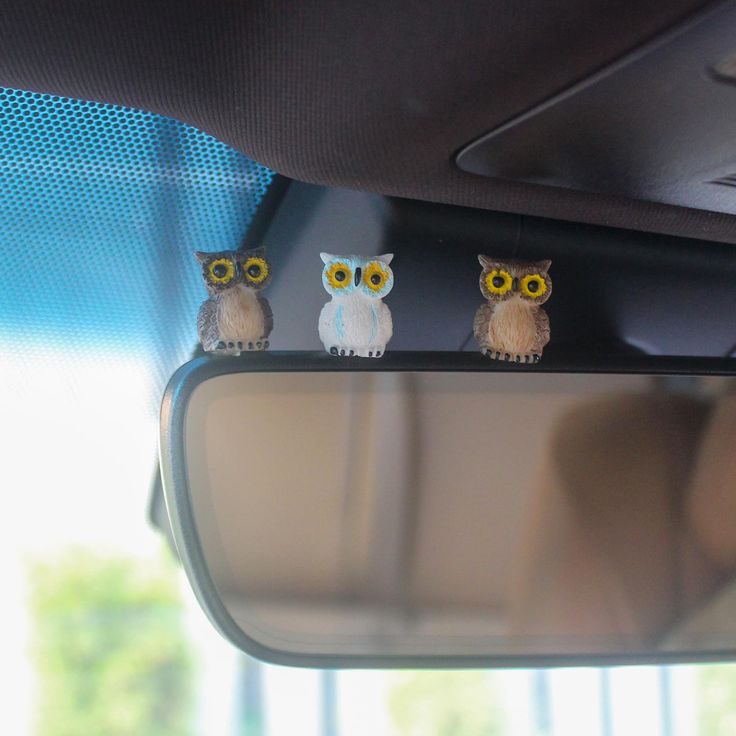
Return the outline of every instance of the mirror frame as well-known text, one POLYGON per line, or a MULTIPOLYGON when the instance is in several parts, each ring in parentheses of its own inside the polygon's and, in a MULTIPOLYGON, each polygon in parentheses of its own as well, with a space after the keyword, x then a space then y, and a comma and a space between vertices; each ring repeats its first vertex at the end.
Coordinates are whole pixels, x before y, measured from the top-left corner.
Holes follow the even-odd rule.
POLYGON ((167 510, 179 558, 199 604, 220 634, 237 648, 260 660, 280 665, 322 668, 490 668, 513 667, 604 666, 628 664, 666 664, 736 660, 736 640, 732 650, 644 653, 609 653, 597 655, 419 656, 386 655, 382 656, 300 654, 266 647, 250 637, 240 628, 225 607, 209 572, 196 528, 186 466, 184 428, 189 402, 193 392, 202 382, 215 377, 236 373, 311 372, 517 372, 732 376, 736 375, 736 358, 632 355, 612 355, 600 356, 549 349, 540 363, 535 365, 510 364, 491 360, 475 352, 389 352, 380 359, 337 358, 322 352, 271 352, 245 353, 238 357, 208 356, 197 358, 181 366, 170 379, 162 400, 160 420, 160 465, 167 510))

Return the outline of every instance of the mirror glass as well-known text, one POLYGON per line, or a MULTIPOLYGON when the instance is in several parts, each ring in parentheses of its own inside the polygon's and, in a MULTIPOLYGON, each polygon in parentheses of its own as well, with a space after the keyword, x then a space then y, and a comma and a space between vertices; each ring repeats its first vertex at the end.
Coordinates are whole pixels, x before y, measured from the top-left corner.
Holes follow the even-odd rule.
POLYGON ((589 655, 662 652, 705 652, 736 648, 736 397, 732 378, 522 373, 370 373, 238 373, 207 379, 193 390, 185 419, 186 467, 196 527, 210 574, 231 617, 252 640, 277 651, 312 655, 445 656, 589 655))

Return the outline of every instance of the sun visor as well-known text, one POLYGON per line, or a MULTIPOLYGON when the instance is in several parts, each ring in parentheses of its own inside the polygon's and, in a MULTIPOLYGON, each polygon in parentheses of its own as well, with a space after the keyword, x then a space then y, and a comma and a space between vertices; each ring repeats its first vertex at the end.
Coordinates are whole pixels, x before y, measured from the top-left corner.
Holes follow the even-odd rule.
POLYGON ((492 131, 460 152, 456 162, 463 171, 495 178, 728 213, 736 208, 736 141, 733 134, 736 115, 736 5, 730 4, 666 35, 492 131))

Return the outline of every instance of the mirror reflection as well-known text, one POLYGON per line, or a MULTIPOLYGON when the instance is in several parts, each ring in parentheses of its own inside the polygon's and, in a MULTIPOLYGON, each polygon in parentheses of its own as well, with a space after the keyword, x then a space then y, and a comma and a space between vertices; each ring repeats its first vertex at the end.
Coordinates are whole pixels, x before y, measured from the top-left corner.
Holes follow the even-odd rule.
POLYGON ((210 573, 231 616, 248 636, 271 649, 308 654, 503 656, 710 651, 736 648, 736 452, 736 383, 724 378, 488 373, 241 373, 212 378, 197 386, 190 400, 185 426, 186 464, 197 529, 210 573))

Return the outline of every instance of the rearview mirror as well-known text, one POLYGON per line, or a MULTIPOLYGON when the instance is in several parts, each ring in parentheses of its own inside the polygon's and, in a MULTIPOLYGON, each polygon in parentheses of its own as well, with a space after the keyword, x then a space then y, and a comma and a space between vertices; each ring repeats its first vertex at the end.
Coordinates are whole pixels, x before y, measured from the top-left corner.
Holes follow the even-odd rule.
POLYGON ((627 373, 554 373, 555 368, 495 366, 473 354, 396 354, 377 361, 342 361, 318 354, 266 354, 224 359, 200 358, 182 367, 169 383, 162 409, 161 456, 166 499, 179 554, 201 604, 220 631, 238 647, 264 660, 314 666, 482 666, 717 659, 736 650, 736 457, 736 382, 728 377, 730 361, 700 359, 689 376, 675 359, 629 358, 627 373))

